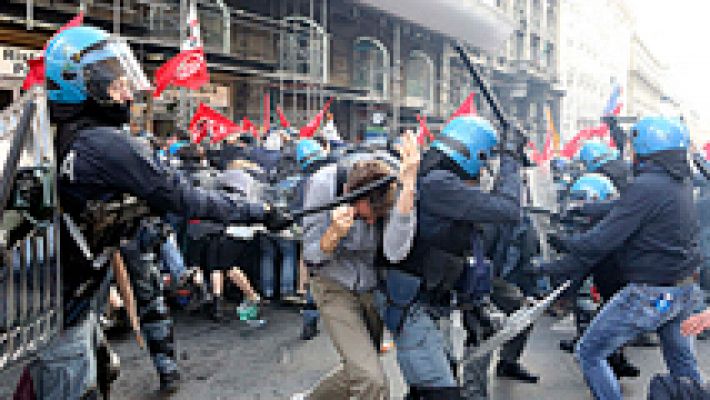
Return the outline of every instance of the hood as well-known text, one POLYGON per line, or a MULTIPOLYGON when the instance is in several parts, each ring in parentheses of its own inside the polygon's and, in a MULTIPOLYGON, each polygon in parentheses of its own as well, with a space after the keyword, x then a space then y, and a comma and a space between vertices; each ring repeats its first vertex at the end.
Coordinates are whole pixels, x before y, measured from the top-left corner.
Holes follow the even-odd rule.
POLYGON ((664 172, 678 180, 683 180, 692 176, 692 172, 686 150, 665 150, 639 159, 635 166, 636 175, 646 172, 664 172))

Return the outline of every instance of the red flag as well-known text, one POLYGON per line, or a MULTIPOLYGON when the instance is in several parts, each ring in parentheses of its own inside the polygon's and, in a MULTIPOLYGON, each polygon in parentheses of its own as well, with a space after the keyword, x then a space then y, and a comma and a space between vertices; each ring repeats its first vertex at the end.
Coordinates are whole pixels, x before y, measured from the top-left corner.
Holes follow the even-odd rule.
POLYGON ((710 142, 707 142, 703 147, 703 148, 705 151, 705 156, 706 160, 710 160, 710 142))
POLYGON ((205 84, 209 82, 209 75, 204 51, 201 40, 199 19, 197 14, 195 2, 191 2, 187 19, 188 37, 181 45, 181 52, 167 61, 155 71, 155 83, 156 89, 153 96, 158 97, 168 85, 174 85, 180 87, 185 87, 194 90, 198 89, 205 84))
POLYGON ((29 71, 24 80, 22 86, 22 90, 26 90, 30 89, 34 85, 43 85, 45 81, 45 74, 44 57, 40 56, 39 58, 27 60, 29 71))
POLYGON ((259 136, 257 130, 256 126, 251 122, 249 118, 245 116, 242 120, 241 123, 241 130, 244 132, 250 132, 256 139, 259 136))
POLYGON ((270 127, 270 119, 271 115, 270 108, 270 95, 267 91, 264 95, 264 123, 263 121, 264 132, 266 133, 269 131, 270 127))
POLYGON ((471 92, 455 112, 450 116, 449 121, 457 117, 461 116, 472 115, 476 115, 477 111, 475 107, 474 98, 475 93, 471 92))
POLYGON ((31 59, 27 61, 29 69, 28 73, 25 78, 22 85, 22 90, 27 90, 36 85, 43 85, 45 81, 45 73, 44 56, 48 44, 55 36, 64 30, 82 25, 84 16, 83 10, 78 14, 65 24, 59 28, 45 44, 41 54, 37 59, 31 59))
POLYGON ((324 117, 328 110, 333 100, 331 97, 326 103, 321 111, 305 126, 300 129, 300 138, 308 138, 313 137, 316 132, 320 126, 324 117))
POLYGON ((189 130, 193 143, 200 143, 204 137, 209 134, 213 143, 217 143, 233 133, 239 130, 239 126, 223 115, 201 102, 189 125, 189 130))
POLYGON ((419 123, 419 129, 418 142, 420 146, 425 144, 427 137, 431 141, 435 140, 434 136, 428 128, 426 124, 426 116, 421 116, 417 113, 416 118, 419 123))
POLYGON ((46 50, 47 46, 52 39, 58 34, 63 31, 67 29, 80 26, 83 24, 84 12, 82 11, 74 17, 69 21, 59 28, 46 43, 42 51, 42 55, 46 50))
POLYGON ((198 49, 184 50, 179 53, 170 59, 155 71, 155 82, 156 88, 153 96, 157 97, 171 84, 176 86, 189 88, 194 90, 198 89, 203 85, 209 82, 209 75, 203 49, 198 47, 198 49))
POLYGON ((284 128, 288 128, 290 127, 290 123, 284 114, 280 106, 276 105, 276 111, 279 118, 281 127, 284 128))

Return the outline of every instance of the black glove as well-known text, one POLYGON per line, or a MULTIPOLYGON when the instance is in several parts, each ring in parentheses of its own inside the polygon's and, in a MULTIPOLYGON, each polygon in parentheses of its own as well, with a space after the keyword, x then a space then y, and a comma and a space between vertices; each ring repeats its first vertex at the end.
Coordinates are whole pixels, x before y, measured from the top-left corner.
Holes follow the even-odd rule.
POLYGON ((565 244, 565 240, 558 234, 553 232, 547 234, 547 242, 556 252, 561 253, 565 253, 569 252, 565 244))
POLYGON ((510 155, 516 160, 522 163, 523 167, 529 167, 534 165, 529 158, 525 150, 529 141, 520 129, 515 125, 506 128, 504 132, 503 139, 501 142, 501 152, 510 155))
POLYGON ((265 205, 263 221, 264 225, 269 231, 274 232, 278 232, 283 230, 289 227, 295 222, 287 210, 275 207, 269 205, 265 205))

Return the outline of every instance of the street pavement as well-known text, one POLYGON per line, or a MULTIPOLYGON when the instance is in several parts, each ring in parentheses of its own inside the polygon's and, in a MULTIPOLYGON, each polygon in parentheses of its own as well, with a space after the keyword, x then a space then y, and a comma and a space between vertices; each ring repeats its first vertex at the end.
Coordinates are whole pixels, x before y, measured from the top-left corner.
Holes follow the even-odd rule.
MULTIPOLYGON (((179 392, 169 398, 178 400, 213 399, 258 400, 289 400, 290 394, 310 387, 323 375, 338 365, 338 357, 326 334, 322 333, 316 339, 306 342, 300 340, 300 317, 294 309, 265 309, 266 327, 252 328, 236 319, 228 324, 216 324, 200 318, 177 315, 176 320, 179 361, 184 381, 179 392)), ((491 400, 591 400, 573 356, 559 350, 558 343, 560 339, 568 337, 571 333, 550 329, 554 321, 546 316, 535 327, 523 361, 532 371, 541 375, 541 382, 535 385, 492 379, 491 400)), ((122 361, 121 377, 115 382, 112 400, 138 400, 165 399, 157 393, 158 380, 146 351, 138 348, 131 335, 112 342, 122 361)), ((655 348, 631 348, 628 352, 630 357, 643 371, 640 379, 626 379, 621 382, 627 400, 643 400, 647 398, 646 388, 652 375, 665 370, 659 350, 655 348)), ((402 399, 405 387, 396 365, 395 352, 388 352, 383 359, 390 380, 393 399, 402 399)), ((0 375, 0 399, 9 398, 17 375, 17 370, 0 375)), ((710 341, 700 341, 698 345, 698 357, 703 371, 710 371, 710 341)))

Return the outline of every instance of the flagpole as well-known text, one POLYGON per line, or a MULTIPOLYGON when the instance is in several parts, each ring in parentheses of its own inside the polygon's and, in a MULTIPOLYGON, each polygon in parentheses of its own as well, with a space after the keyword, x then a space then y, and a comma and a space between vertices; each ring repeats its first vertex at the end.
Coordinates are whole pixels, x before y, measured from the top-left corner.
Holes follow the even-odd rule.
MULTIPOLYGON (((178 106, 178 110, 179 116, 177 120, 177 126, 180 128, 187 129, 187 112, 186 101, 187 91, 185 87, 181 87, 179 91, 178 106)), ((179 39, 180 47, 185 42, 187 35, 187 27, 185 23, 187 19, 187 14, 188 0, 180 0, 180 8, 179 39)))

